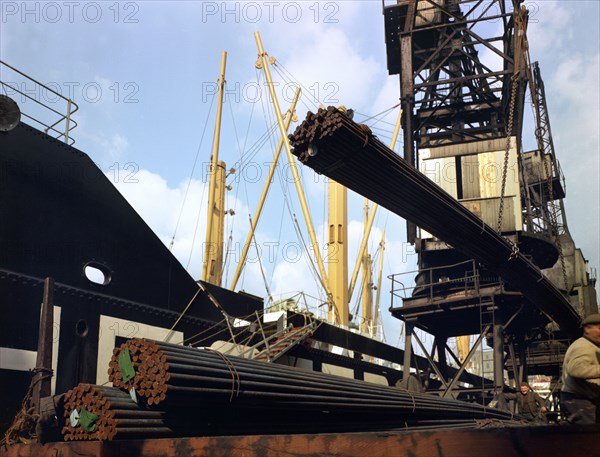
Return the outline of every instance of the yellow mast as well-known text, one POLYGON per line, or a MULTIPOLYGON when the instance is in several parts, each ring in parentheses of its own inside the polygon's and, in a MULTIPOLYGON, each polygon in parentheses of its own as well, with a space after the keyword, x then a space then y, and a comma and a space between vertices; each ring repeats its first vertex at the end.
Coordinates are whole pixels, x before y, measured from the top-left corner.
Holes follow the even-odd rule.
POLYGON ((382 281, 383 263, 384 254, 385 246, 385 229, 382 233, 382 237, 379 246, 380 246, 379 259, 379 266, 376 293, 376 297, 374 306, 373 317, 373 336, 376 337, 377 335, 377 330, 379 313, 381 290, 382 281))
MULTIPOLYGON (((363 281, 362 292, 362 320, 361 329, 363 333, 371 334, 372 314, 372 309, 373 305, 372 300, 372 280, 371 257, 366 248, 363 253, 362 262, 363 281)), ((365 230, 367 225, 369 217, 369 201, 365 198, 364 212, 365 230)))
MULTIPOLYGON (((283 137, 281 137, 275 152, 273 160, 270 166, 267 178, 265 182, 261 196, 253 219, 252 220, 251 227, 244 244, 240 260, 238 263, 231 285, 229 289, 234 290, 244 267, 250 245, 253 238, 255 230, 262 212, 266 198, 280 155, 284 142, 283 137)), ((295 95, 285 121, 285 125, 286 133, 289 128, 290 123, 295 116, 296 105, 300 95, 301 89, 297 88, 295 95)))
POLYGON ((208 212, 202 276, 202 280, 217 285, 221 285, 223 262, 224 213, 225 169, 225 163, 218 160, 222 111, 227 52, 223 51, 222 55, 218 91, 218 99, 217 112, 211 159, 209 189, 208 212))
POLYGON ((327 296, 329 306, 332 306, 333 297, 332 295, 323 261, 310 215, 296 164, 291 152, 291 148, 283 120, 278 100, 273 83, 268 65, 267 56, 263 48, 259 32, 255 32, 254 34, 259 53, 259 63, 263 70, 267 81, 270 94, 281 135, 283 139, 287 157, 301 205, 302 210, 306 223, 317 265, 319 270, 321 282, 327 296))
POLYGON ((329 226, 327 256, 328 266, 328 275, 330 282, 334 305, 329 311, 329 322, 338 322, 342 325, 348 325, 349 318, 348 299, 348 246, 347 241, 348 237, 347 216, 347 188, 332 180, 328 182, 328 218, 329 226))
POLYGON ((470 338, 469 334, 464 336, 457 336, 456 338, 458 357, 461 363, 465 360, 470 350, 470 338))

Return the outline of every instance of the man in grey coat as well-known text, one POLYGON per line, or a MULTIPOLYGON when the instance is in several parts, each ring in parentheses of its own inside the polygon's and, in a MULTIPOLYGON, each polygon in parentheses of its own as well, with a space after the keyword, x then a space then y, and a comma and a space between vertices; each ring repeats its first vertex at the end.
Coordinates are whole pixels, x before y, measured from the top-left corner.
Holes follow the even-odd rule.
POLYGON ((562 386, 560 398, 561 412, 564 419, 568 422, 574 424, 595 424, 600 423, 600 314, 593 314, 582 320, 583 336, 575 341, 567 350, 563 363, 562 386))

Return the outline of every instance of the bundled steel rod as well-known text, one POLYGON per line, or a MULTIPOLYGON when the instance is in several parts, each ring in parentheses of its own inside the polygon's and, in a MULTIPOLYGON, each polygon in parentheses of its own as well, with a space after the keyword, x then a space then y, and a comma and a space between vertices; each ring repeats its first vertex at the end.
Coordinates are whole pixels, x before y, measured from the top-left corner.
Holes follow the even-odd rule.
POLYGON ((61 431, 66 441, 77 440, 108 440, 139 437, 150 438, 173 436, 173 431, 164 424, 162 411, 143 409, 132 400, 129 394, 113 387, 84 384, 80 384, 65 394, 64 409, 65 424, 61 431))
POLYGON ((145 399, 148 405, 160 405, 161 409, 168 411, 217 407, 221 408, 260 409, 264 411, 277 410, 320 413, 325 411, 343 418, 349 424, 371 415, 376 419, 380 428, 398 427, 424 420, 454 419, 464 421, 487 418, 510 419, 511 414, 469 403, 444 399, 433 395, 412 393, 399 389, 276 364, 270 364, 221 354, 215 351, 181 346, 132 338, 116 349, 110 362, 109 377, 116 387, 136 390, 139 399, 145 399), (131 355, 131 362, 136 374, 130 379, 124 374, 127 354, 131 355))
POLYGON ((316 114, 309 112, 306 118, 289 138, 294 148, 293 152, 305 165, 366 197, 400 216, 413 222, 468 256, 477 260, 505 279, 541 311, 557 323, 564 332, 573 337, 579 335, 579 317, 564 295, 541 273, 540 269, 503 237, 436 184, 401 158, 377 139, 367 126, 356 124, 336 108, 319 109, 316 114))

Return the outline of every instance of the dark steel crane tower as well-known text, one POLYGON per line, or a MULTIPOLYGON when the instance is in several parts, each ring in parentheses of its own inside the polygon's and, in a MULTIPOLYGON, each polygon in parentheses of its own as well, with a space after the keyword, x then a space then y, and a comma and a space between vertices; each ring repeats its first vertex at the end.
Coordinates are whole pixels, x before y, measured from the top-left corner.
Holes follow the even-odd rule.
MULTIPOLYGON (((554 150, 543 83, 538 65, 530 62, 527 37, 528 12, 521 0, 398 0, 393 4, 384 4, 384 9, 388 70, 391 75, 399 75, 401 99, 404 159, 430 178, 488 225, 494 228, 513 244, 514 251, 527 255, 568 298, 574 309, 581 315, 597 310, 593 278, 589 277, 585 260, 568 233, 562 200, 565 196, 564 180, 554 150), (528 89, 534 106, 537 146, 535 151, 523 151, 524 108, 528 89)), ((392 314, 406 322, 406 351, 410 351, 414 328, 425 330, 434 336, 431 359, 436 353, 441 377, 446 377, 447 355, 464 366, 473 361, 474 347, 460 358, 449 348, 448 338, 479 334, 477 342, 485 338, 493 348, 493 367, 490 373, 480 372, 494 381, 478 390, 496 392, 504 386, 504 370, 513 380, 526 379, 528 374, 547 374, 557 377, 565 346, 557 341, 565 336, 546 314, 528 302, 519 290, 488 269, 409 221, 407 225, 408 242, 415 244, 419 264, 414 287, 405 288, 406 278, 393 277, 393 297, 397 299, 392 305, 392 314)))

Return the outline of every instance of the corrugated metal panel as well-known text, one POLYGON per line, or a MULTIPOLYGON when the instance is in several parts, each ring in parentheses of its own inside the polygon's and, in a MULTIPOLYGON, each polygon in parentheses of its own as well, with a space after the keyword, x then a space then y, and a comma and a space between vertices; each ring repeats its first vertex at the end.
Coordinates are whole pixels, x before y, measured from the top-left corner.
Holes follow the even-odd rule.
MULTIPOLYGON (((419 150, 419 157, 434 159, 434 158, 453 157, 457 156, 478 154, 483 152, 504 151, 506 144, 506 139, 493 139, 491 140, 486 140, 478 141, 447 145, 419 150)), ((511 148, 514 148, 516 141, 514 137, 511 140, 511 148)))
POLYGON ((447 158, 433 159, 420 160, 420 171, 439 186, 456 199, 458 198, 457 191, 457 184, 455 159, 452 157, 447 158))
MULTIPOLYGON (((490 226, 495 227, 497 226, 500 203, 500 198, 483 198, 485 199, 465 200, 461 200, 461 203, 474 214, 481 218, 484 222, 490 226)), ((504 201, 504 205, 502 225, 501 231, 514 231, 517 224, 517 221, 515 215, 515 203, 516 197, 505 197, 504 201)))
MULTIPOLYGON (((452 196, 458 200, 457 181, 456 156, 460 156, 462 195, 461 203, 491 226, 496 228, 498 219, 505 153, 504 148, 506 143, 504 139, 497 139, 452 145, 422 150, 419 154, 419 168, 421 172, 452 196), (468 201, 474 199, 478 202, 468 201)), ((520 184, 516 148, 516 141, 513 136, 511 143, 506 180, 504 208, 503 212, 502 231, 517 231, 522 230, 522 211, 520 197, 520 184)), ((426 238, 431 235, 422 230, 421 237, 426 238)))
POLYGON ((461 157, 462 193, 464 199, 476 198, 480 198, 480 172, 479 159, 478 155, 470 155, 461 157))

